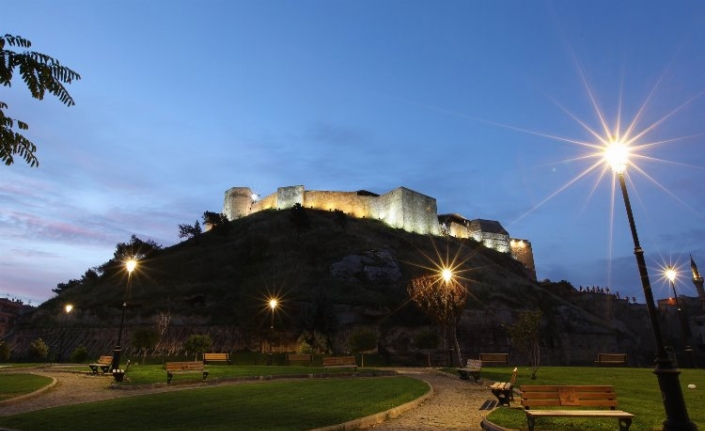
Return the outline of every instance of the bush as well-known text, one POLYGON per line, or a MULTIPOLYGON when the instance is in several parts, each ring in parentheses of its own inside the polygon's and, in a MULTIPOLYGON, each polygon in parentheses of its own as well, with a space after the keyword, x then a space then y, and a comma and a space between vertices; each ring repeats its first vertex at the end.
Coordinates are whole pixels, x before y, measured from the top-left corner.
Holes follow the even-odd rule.
POLYGON ((0 342, 0 361, 5 361, 5 362, 9 361, 11 352, 9 346, 4 342, 0 342))
POLYGON ((83 346, 78 346, 72 353, 70 357, 71 361, 75 363, 82 363, 86 360, 88 356, 88 352, 86 348, 83 346))
POLYGON ((203 335, 193 334, 187 338, 184 346, 188 353, 194 353, 195 357, 194 361, 198 359, 198 353, 202 353, 212 345, 212 338, 208 335, 203 335))
POLYGON ((49 349, 46 343, 40 337, 31 343, 29 351, 30 358, 37 360, 44 361, 48 358, 49 349))

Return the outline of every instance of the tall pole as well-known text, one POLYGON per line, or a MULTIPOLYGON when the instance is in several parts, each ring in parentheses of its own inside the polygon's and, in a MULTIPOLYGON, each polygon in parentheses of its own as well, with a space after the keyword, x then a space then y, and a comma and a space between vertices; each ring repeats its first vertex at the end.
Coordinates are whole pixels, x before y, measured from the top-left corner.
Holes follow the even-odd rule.
POLYGON ((122 312, 116 347, 115 345, 111 365, 111 371, 120 369, 121 351, 121 340, 123 329, 126 309, 127 303, 126 305, 127 296, 131 280, 131 275, 137 264, 136 259, 132 258, 125 262, 125 267, 128 273, 124 296, 124 300, 122 306, 122 312))
POLYGON ((653 372, 657 377, 667 418, 663 423, 663 431, 694 431, 698 428, 689 418, 679 379, 680 373, 666 353, 662 337, 644 256, 644 252, 640 245, 624 177, 624 170, 615 170, 619 181, 634 244, 634 251, 649 314, 656 346, 656 366, 653 372))
POLYGON ((669 280, 674 296, 677 308, 677 312, 685 355, 689 362, 690 367, 694 369, 695 364, 692 347, 689 344, 689 338, 691 334, 686 317, 683 310, 677 293, 675 284, 676 274, 674 268, 669 268, 666 275, 669 280))
POLYGON ((65 313, 62 319, 62 324, 59 350, 58 355, 57 362, 63 362, 63 350, 66 328, 66 321, 69 313, 72 311, 73 307, 71 304, 67 304, 64 308, 65 313))

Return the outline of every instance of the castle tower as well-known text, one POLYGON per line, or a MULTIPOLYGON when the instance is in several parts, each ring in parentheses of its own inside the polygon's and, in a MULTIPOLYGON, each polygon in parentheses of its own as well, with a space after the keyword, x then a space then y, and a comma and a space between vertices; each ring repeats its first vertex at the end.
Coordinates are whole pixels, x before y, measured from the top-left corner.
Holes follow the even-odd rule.
POLYGON ((252 206, 254 199, 254 192, 248 187, 233 187, 225 192, 224 204, 223 209, 223 214, 230 220, 232 220, 249 215, 251 212, 252 206))
POLYGON ((699 273, 697 266, 694 261, 691 254, 690 258, 692 274, 694 275, 692 280, 696 288, 699 297, 701 301, 705 301, 705 296, 704 279, 699 273))

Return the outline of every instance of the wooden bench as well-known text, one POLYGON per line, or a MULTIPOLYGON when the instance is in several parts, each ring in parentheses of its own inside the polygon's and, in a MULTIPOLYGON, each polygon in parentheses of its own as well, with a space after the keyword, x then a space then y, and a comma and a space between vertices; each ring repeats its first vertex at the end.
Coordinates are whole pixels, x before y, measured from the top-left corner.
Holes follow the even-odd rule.
POLYGON ((99 359, 95 363, 87 364, 91 370, 91 374, 95 375, 99 374, 98 373, 99 368, 103 374, 109 371, 112 364, 113 357, 109 355, 104 355, 99 357, 99 359))
POLYGON ((356 360, 354 356, 343 356, 341 357, 323 357, 323 367, 344 367, 357 369, 356 360))
POLYGON ((287 364, 291 366, 291 362, 294 362, 306 364, 311 364, 313 360, 313 356, 310 354, 305 354, 287 353, 286 360, 287 358, 287 364))
POLYGON ((164 365, 167 372, 167 383, 170 383, 175 373, 197 372, 201 372, 204 382, 208 376, 209 372, 204 370, 205 364, 201 361, 191 361, 189 362, 168 362, 164 365))
POLYGON ((627 361, 627 354, 621 353, 597 353, 597 359, 595 362, 596 365, 607 365, 611 366, 626 365, 627 361))
POLYGON ((481 368, 482 368, 482 361, 474 359, 468 359, 466 362, 466 366, 462 368, 458 368, 457 370, 461 379, 468 380, 471 375, 476 383, 479 380, 481 368))
POLYGON ((206 364, 209 362, 225 362, 229 364, 230 362, 229 353, 203 353, 203 363, 206 364))
POLYGON ((508 365, 508 353, 480 353, 478 358, 482 361, 483 365, 492 365, 496 364, 501 365, 508 365))
POLYGON ((491 385, 490 388, 492 392, 498 399, 499 405, 509 407, 510 405, 510 401, 514 401, 513 394, 513 387, 516 381, 516 379, 518 370, 516 366, 512 373, 511 378, 509 382, 496 382, 491 385))
POLYGON ((632 421, 633 414, 615 409, 618 403, 616 394, 612 385, 522 385, 520 389, 522 398, 521 402, 526 414, 529 431, 533 431, 536 417, 560 417, 617 418, 620 431, 628 431, 632 421), (564 407, 568 409, 544 410, 529 410, 535 407, 564 407), (609 407, 609 409, 593 410, 578 409, 582 407, 609 407))

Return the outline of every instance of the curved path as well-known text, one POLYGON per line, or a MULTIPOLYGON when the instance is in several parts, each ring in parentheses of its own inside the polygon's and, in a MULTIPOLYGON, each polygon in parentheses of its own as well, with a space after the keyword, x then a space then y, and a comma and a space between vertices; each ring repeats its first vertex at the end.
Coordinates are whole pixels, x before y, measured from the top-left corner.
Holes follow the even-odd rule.
MULTIPOLYGON (((480 423, 489 410, 480 410, 484 403, 493 398, 489 390, 482 384, 477 384, 431 369, 397 369, 399 374, 424 380, 433 387, 433 395, 414 408, 402 413, 397 417, 367 428, 373 431, 392 431, 411 430, 420 431, 443 430, 462 430, 477 431, 481 430, 480 423)), ((121 397, 141 395, 188 389, 203 386, 166 386, 133 390, 109 390, 112 376, 95 376, 84 373, 63 371, 58 367, 30 371, 37 374, 53 377, 58 383, 40 394, 12 402, 11 400, 0 403, 0 417, 64 405, 97 401, 121 397)), ((17 370, 17 372, 28 372, 31 370, 17 370)))

